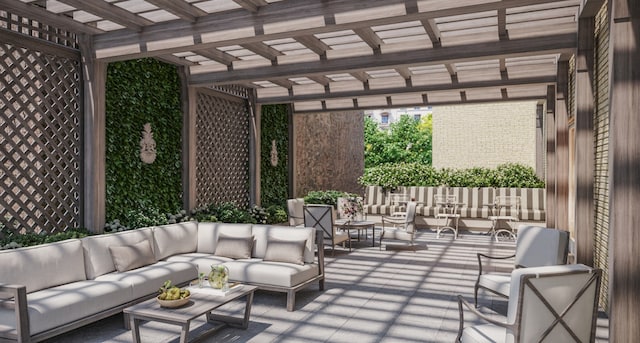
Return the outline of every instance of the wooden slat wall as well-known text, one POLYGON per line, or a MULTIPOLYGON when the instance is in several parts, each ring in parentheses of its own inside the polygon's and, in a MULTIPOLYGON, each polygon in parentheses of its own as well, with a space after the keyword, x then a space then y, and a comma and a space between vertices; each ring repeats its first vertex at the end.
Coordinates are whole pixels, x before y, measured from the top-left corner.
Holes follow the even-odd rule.
POLYGON ((600 305, 608 311, 608 286, 609 282, 608 263, 609 219, 609 165, 608 161, 609 135, 609 63, 608 59, 609 43, 609 18, 606 3, 596 17, 595 28, 595 44, 596 66, 595 72, 596 86, 596 107, 594 117, 595 163, 594 195, 595 223, 595 243, 594 266, 603 270, 601 285, 601 296, 600 305))

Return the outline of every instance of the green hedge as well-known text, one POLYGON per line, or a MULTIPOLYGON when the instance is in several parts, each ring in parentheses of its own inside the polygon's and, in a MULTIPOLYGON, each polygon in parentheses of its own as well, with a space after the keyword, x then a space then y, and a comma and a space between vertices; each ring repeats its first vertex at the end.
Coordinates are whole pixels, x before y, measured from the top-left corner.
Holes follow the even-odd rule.
POLYGON ((153 59, 141 59, 129 61, 110 63, 107 70, 106 93, 106 218, 108 222, 118 218, 125 226, 137 227, 167 219, 162 213, 174 213, 182 209, 182 113, 180 99, 181 90, 179 78, 176 67, 153 59), (141 161, 139 155, 143 124, 150 123, 156 145, 157 157, 153 164, 146 164, 141 161))
POLYGON ((362 185, 377 185, 387 189, 391 189, 401 186, 435 186, 468 187, 504 187, 527 188, 544 188, 544 182, 536 176, 533 168, 518 164, 504 164, 492 169, 479 167, 467 169, 436 169, 430 166, 416 163, 400 163, 396 164, 387 164, 365 169, 364 175, 359 180, 362 185))
POLYGON ((288 105, 283 104, 279 105, 264 105, 261 109, 261 205, 267 207, 277 206, 284 210, 288 196, 288 167, 289 161, 288 150, 289 142, 288 105), (276 140, 276 146, 278 163, 275 167, 271 163, 272 141, 276 140))

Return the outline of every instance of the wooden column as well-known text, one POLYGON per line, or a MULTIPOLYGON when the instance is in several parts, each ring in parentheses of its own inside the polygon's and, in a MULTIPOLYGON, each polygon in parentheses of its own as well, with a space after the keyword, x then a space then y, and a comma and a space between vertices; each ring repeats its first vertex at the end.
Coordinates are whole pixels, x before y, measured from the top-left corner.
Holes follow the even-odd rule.
POLYGON ((83 224, 89 231, 100 233, 104 231, 106 212, 106 170, 106 157, 105 147, 106 143, 105 128, 105 98, 107 63, 96 60, 94 56, 93 41, 90 36, 83 35, 79 36, 81 52, 81 58, 83 78, 83 101, 84 123, 83 141, 84 145, 83 152, 83 173, 84 177, 83 188, 83 224))
POLYGON ((556 121, 556 149, 555 153, 556 165, 556 220, 555 227, 562 230, 568 230, 569 177, 569 154, 568 109, 568 77, 569 65, 568 60, 560 60, 558 64, 557 72, 556 101, 555 117, 556 121))
POLYGON ((546 148, 546 178, 545 182, 546 194, 546 227, 556 227, 556 152, 556 127, 555 110, 556 86, 548 86, 547 90, 546 105, 547 103, 546 116, 544 122, 545 126, 546 148))
POLYGON ((639 113, 640 105, 640 2, 636 0, 610 0, 611 11, 609 56, 610 94, 610 123, 609 150, 610 176, 610 222, 609 245, 610 293, 610 342, 636 342, 640 336, 640 290, 640 231, 638 227, 640 220, 640 117, 639 113))
POLYGON ((289 137, 288 156, 289 159, 288 170, 289 175, 288 180, 288 190, 289 198, 295 198, 301 196, 297 194, 296 179, 296 162, 295 155, 296 157, 295 138, 295 129, 293 115, 293 105, 289 103, 288 108, 288 133, 289 137))
POLYGON ((545 132, 545 119, 544 121, 545 114, 544 103, 539 103, 536 107, 536 169, 535 171, 537 176, 541 179, 545 180, 545 162, 546 150, 544 142, 545 132))
MULTIPOLYGON (((251 133, 250 136, 251 145, 250 154, 250 198, 250 204, 261 205, 261 124, 261 105, 256 105, 254 99, 258 98, 256 93, 248 101, 250 104, 249 110, 253 112, 250 118, 251 133)), ((257 92, 254 89, 253 92, 257 92)))
POLYGON ((594 262, 595 229, 593 210, 594 212, 594 146, 593 127, 594 105, 594 36, 595 20, 593 16, 585 18, 580 18, 578 26, 578 48, 576 58, 576 74, 575 97, 576 108, 575 129, 575 164, 576 182, 575 223, 577 251, 577 263, 593 266, 594 262))
POLYGON ((181 83, 181 107, 183 116, 182 135, 182 147, 183 151, 182 156, 182 168, 183 208, 188 211, 196 207, 197 191, 196 156, 197 142, 197 134, 196 123, 197 117, 196 113, 197 89, 189 86, 189 74, 188 67, 179 67, 178 73, 181 83))

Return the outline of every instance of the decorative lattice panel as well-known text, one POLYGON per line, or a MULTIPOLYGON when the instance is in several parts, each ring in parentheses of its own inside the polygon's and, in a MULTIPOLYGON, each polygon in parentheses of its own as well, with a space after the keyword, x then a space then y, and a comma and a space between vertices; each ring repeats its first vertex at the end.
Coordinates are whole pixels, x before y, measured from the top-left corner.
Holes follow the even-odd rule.
POLYGON ((79 61, 51 56, 6 44, 0 42, 0 153, 0 222, 20 232, 55 232, 79 226, 81 171, 80 75, 79 61))
POLYGON ((69 31, 41 23, 35 20, 19 16, 0 10, 0 27, 8 30, 54 43, 76 49, 78 49, 77 35, 69 31))
POLYGON ((251 89, 238 85, 217 85, 212 87, 214 90, 231 95, 245 99, 249 99, 252 93, 251 89))
POLYGON ((225 96, 219 97, 209 93, 200 92, 197 101, 197 171, 197 204, 200 206, 212 203, 233 202, 240 206, 245 207, 249 206, 249 165, 250 121, 245 102, 239 99, 235 101, 225 96))

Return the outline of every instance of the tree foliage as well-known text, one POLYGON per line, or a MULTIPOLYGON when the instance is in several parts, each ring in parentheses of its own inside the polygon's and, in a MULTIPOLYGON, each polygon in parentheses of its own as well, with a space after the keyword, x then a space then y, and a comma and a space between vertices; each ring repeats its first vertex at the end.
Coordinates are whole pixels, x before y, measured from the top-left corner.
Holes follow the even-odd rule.
POLYGON ((431 116, 425 116, 419 121, 408 115, 402 115, 399 121, 391 124, 388 130, 379 129, 377 123, 371 118, 365 118, 364 132, 365 140, 365 168, 372 167, 388 163, 392 163, 407 162, 431 165, 432 159, 432 151, 431 116))

